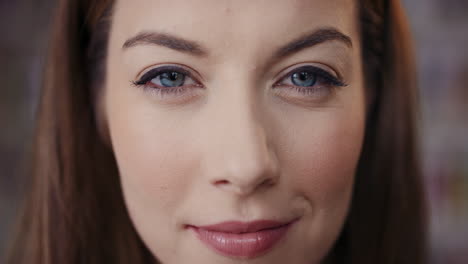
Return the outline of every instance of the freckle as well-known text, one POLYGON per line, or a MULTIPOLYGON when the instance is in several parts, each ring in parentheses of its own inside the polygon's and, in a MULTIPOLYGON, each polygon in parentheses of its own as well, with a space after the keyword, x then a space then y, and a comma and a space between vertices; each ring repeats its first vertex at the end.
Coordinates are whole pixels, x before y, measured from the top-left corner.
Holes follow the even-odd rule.
POLYGON ((230 7, 226 7, 224 11, 225 11, 226 15, 227 14, 231 13, 231 8, 230 7))

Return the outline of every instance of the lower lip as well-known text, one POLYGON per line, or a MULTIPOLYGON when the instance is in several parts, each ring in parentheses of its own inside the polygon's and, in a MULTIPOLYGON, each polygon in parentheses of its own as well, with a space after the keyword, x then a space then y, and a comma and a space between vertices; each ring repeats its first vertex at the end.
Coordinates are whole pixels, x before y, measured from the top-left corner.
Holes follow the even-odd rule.
POLYGON ((222 255, 233 257, 246 258, 254 258, 264 254, 274 247, 274 245, 284 237, 292 223, 276 228, 258 231, 257 232, 237 234, 236 233, 216 232, 191 226, 190 228, 195 231, 199 240, 222 255))

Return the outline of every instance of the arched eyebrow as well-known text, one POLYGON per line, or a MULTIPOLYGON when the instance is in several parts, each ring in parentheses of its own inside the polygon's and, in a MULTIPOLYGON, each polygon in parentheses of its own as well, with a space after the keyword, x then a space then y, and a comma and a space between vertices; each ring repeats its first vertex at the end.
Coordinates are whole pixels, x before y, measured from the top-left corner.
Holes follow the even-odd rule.
MULTIPOLYGON (((204 47, 199 43, 195 41, 186 39, 166 33, 144 31, 126 40, 122 48, 125 49, 140 45, 157 45, 172 49, 181 52, 200 57, 205 57, 209 54, 208 49, 204 47)), ((303 35, 278 48, 274 54, 273 59, 276 60, 296 53, 306 48, 312 47, 324 42, 333 41, 339 41, 343 43, 348 47, 352 47, 352 42, 350 37, 342 33, 338 30, 334 28, 323 28, 303 35)))
POLYGON ((191 40, 187 40, 167 33, 151 32, 145 31, 146 32, 141 32, 125 41, 123 45, 123 49, 125 49, 139 45, 146 45, 148 44, 153 45, 157 45, 169 48, 178 51, 186 53, 197 56, 206 56, 208 53, 206 49, 202 47, 202 45, 196 42, 191 40))
POLYGON ((306 48, 312 47, 325 42, 332 41, 338 41, 344 44, 350 48, 353 46, 351 38, 335 28, 322 28, 303 35, 293 40, 285 45, 281 47, 275 52, 274 59, 279 59, 291 55, 300 51, 306 48))

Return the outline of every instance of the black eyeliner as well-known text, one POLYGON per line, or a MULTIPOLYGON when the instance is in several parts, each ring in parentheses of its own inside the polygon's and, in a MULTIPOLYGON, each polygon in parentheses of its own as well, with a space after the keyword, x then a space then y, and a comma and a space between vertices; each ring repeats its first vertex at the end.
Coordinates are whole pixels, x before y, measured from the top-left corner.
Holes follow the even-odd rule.
POLYGON ((329 73, 329 72, 318 67, 307 65, 294 69, 285 76, 288 77, 295 73, 304 71, 308 71, 313 73, 317 75, 319 78, 323 78, 324 79, 331 85, 342 87, 349 85, 347 84, 343 81, 329 73))
POLYGON ((146 84, 159 75, 166 72, 178 72, 183 74, 186 76, 191 77, 191 76, 190 72, 182 68, 181 67, 168 65, 169 66, 163 66, 155 68, 152 69, 147 72, 136 81, 133 82, 133 84, 138 86, 146 84))

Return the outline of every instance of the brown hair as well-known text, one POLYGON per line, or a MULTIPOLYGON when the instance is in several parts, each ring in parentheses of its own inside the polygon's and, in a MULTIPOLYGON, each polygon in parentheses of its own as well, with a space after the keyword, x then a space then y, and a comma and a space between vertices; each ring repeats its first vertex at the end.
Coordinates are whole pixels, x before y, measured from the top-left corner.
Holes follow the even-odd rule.
MULTIPOLYGON (((99 95, 97 87, 104 81, 105 69, 104 65, 113 1, 73 0, 59 0, 38 114, 31 174, 31 190, 26 202, 8 263, 69 264, 127 263, 142 264, 155 263, 154 258, 137 235, 125 208, 116 163, 112 151, 101 138, 98 110, 93 108, 99 95)), ((370 101, 364 145, 357 172, 354 192, 350 212, 341 234, 326 261, 332 263, 373 264, 378 263, 419 264, 426 263, 425 254, 426 233, 424 200, 416 141, 416 94, 415 71, 407 22, 399 0, 359 0, 360 12, 359 25, 361 32, 364 73, 370 101)))

